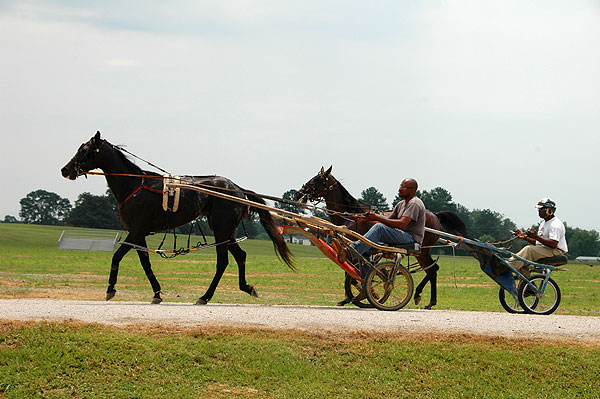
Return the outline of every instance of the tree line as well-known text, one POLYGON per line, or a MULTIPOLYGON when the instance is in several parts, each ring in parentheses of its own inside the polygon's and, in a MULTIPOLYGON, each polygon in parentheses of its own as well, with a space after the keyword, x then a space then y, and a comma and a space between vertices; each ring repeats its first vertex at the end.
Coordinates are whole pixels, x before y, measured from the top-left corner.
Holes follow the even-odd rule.
MULTIPOLYGON (((57 194, 40 189, 30 193, 20 200, 21 209, 19 213, 20 220, 11 215, 4 216, 4 223, 22 223, 110 229, 123 229, 119 218, 117 201, 108 189, 104 195, 96 195, 86 192, 79 195, 73 206, 67 198, 62 198, 57 194)), ((469 237, 492 243, 503 242, 512 238, 516 224, 500 213, 489 209, 478 209, 470 210, 454 201, 450 192, 440 186, 429 190, 419 190, 416 195, 421 198, 427 208, 433 212, 448 211, 456 213, 465 223, 469 237)), ((600 256, 600 237, 597 231, 574 228, 565 223, 570 256, 600 256)), ((369 205, 376 211, 390 211, 401 199, 396 195, 390 206, 381 192, 374 187, 369 187, 361 192, 359 200, 369 205)), ((309 214, 328 220, 327 213, 320 209, 309 210, 295 203, 296 189, 291 189, 282 194, 282 201, 275 202, 275 207, 300 214, 309 214)), ((243 220, 236 232, 237 237, 244 235, 256 239, 269 239, 257 217, 243 220)), ((204 217, 193 223, 177 229, 176 233, 204 235, 211 237, 212 233, 204 217)), ((538 226, 521 226, 521 228, 529 228, 538 226)))

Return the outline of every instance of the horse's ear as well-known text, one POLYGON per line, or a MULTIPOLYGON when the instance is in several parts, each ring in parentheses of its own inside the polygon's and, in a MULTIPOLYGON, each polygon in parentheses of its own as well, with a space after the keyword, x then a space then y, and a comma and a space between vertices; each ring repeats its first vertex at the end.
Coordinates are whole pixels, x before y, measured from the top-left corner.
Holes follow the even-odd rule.
POLYGON ((329 170, 325 171, 325 175, 329 175, 331 173, 332 169, 332 165, 327 169, 329 170))
POLYGON ((93 138, 93 143, 96 145, 94 146, 99 146, 101 138, 100 132, 98 130, 97 132, 93 138))
POLYGON ((322 174, 326 171, 324 171, 324 168, 322 165, 320 172, 320 174, 322 174))

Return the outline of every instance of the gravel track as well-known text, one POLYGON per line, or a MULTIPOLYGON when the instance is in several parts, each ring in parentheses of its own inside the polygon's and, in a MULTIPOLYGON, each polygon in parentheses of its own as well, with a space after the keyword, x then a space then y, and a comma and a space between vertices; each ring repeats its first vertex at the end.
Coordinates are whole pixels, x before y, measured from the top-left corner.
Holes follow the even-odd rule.
POLYGON ((205 306, 177 303, 165 303, 158 305, 135 302, 111 302, 44 299, 2 299, 0 303, 0 319, 26 321, 67 321, 71 320, 120 326, 138 324, 166 325, 181 327, 223 326, 280 330, 291 329, 323 333, 348 332, 376 332, 479 335, 496 337, 545 339, 600 344, 600 317, 592 317, 557 315, 542 316, 538 315, 515 315, 507 313, 436 310, 404 310, 388 312, 352 307, 304 306, 276 306, 221 304, 210 304, 205 306))

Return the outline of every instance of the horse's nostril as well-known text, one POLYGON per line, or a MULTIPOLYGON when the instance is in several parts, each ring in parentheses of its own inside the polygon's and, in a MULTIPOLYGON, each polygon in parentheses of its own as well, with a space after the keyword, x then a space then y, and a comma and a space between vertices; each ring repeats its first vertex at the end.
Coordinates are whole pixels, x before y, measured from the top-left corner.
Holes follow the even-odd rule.
POLYGON ((69 169, 67 167, 63 167, 61 170, 61 173, 63 177, 68 178, 70 174, 69 169))

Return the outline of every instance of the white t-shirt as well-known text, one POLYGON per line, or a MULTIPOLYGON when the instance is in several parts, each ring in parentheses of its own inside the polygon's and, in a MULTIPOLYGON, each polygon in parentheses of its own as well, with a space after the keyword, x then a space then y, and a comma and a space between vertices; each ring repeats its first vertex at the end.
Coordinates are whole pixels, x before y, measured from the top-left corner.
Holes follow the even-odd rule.
MULTIPOLYGON (((543 220, 540 225, 538 231, 538 235, 542 237, 547 238, 554 240, 558 242, 558 249, 568 253, 568 248, 565 236, 566 230, 564 224, 556 216, 551 219, 547 221, 543 220)), ((536 245, 544 245, 539 242, 536 242, 536 245)))

